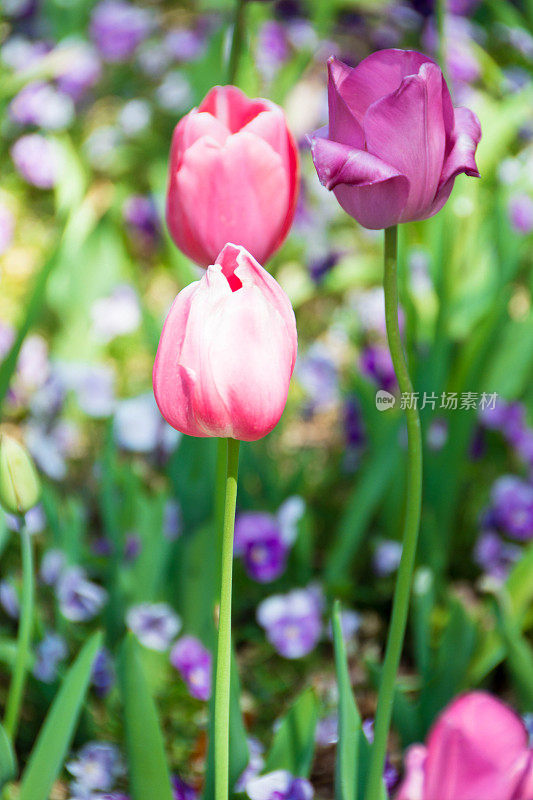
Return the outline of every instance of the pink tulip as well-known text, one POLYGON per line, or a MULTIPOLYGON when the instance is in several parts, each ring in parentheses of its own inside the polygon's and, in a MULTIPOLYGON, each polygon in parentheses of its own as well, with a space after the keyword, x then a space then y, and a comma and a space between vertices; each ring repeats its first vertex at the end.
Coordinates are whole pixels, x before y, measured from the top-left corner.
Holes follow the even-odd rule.
POLYGON ((395 800, 533 800, 533 750, 529 747, 528 734, 524 724, 518 715, 505 704, 485 692, 476 691, 461 696, 449 705, 431 729, 426 746, 416 745, 409 749, 406 759, 406 775, 395 800))
POLYGON ((154 366, 153 379, 155 398, 162 414, 171 426, 188 435, 226 437, 247 441, 254 441, 268 434, 278 422, 284 409, 297 351, 297 335, 294 314, 288 297, 275 280, 243 247, 227 244, 202 279, 189 285, 178 294, 165 321, 154 366))
POLYGON ((245 248, 263 264, 285 240, 294 218, 299 182, 298 152, 281 108, 268 100, 258 99, 251 100, 233 85, 212 88, 198 108, 194 109, 177 124, 172 141, 167 199, 167 224, 177 246, 190 258, 203 267, 212 264, 224 245, 232 240, 245 248))
POLYGON ((428 57, 417 52, 392 49, 377 52, 366 58, 354 70, 332 57, 328 63, 329 128, 316 132, 311 138, 312 155, 320 181, 333 192, 343 209, 368 229, 381 229, 403 222, 425 219, 437 213, 447 201, 458 173, 479 177, 474 155, 481 136, 481 129, 476 114, 465 108, 453 108, 448 87, 438 66, 428 57))

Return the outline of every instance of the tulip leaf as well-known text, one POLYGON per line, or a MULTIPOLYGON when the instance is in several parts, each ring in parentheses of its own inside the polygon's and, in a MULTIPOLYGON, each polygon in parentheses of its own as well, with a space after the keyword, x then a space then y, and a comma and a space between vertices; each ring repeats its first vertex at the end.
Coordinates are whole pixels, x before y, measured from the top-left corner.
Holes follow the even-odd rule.
POLYGON ((173 796, 165 753, 163 737, 159 723, 155 703, 150 693, 145 675, 140 661, 137 642, 131 633, 126 636, 122 646, 119 663, 119 671, 124 707, 124 719, 132 800, 146 800, 153 797, 159 800, 172 800, 173 796))
POLYGON ((10 781, 16 777, 17 773, 17 766, 16 757, 12 745, 3 725, 0 724, 0 790, 10 781))
POLYGON ((338 701, 338 723, 339 727, 336 760, 335 785, 335 800, 356 800, 357 794, 357 783, 359 766, 358 762, 360 737, 363 736, 361 719, 352 690, 347 661, 346 649, 341 626, 340 604, 338 600, 335 603, 332 622, 335 654, 335 666, 339 700, 338 701))
POLYGON ((503 588, 497 595, 497 608, 496 613, 497 627, 506 647, 506 664, 515 685, 524 710, 528 712, 533 708, 533 649, 522 635, 519 625, 510 612, 509 598, 505 595, 505 591, 503 588))
POLYGON ((64 679, 38 736, 22 778, 20 793, 20 800, 47 800, 53 784, 61 769, 72 740, 89 685, 93 663, 101 645, 102 639, 101 632, 96 632, 84 646, 64 679))
POLYGON ((318 719, 318 701, 314 689, 306 689, 297 699, 283 719, 276 732, 265 765, 265 773, 280 769, 288 770, 293 776, 308 777, 311 769, 315 746, 315 732, 318 719))

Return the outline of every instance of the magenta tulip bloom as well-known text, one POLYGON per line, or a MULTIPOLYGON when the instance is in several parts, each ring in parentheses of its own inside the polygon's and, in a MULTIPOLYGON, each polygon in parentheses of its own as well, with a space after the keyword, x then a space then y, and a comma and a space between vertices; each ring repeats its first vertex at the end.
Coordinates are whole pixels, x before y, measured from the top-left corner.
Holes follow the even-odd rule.
POLYGON ((459 697, 442 713, 430 732, 426 746, 416 745, 409 749, 406 760, 406 775, 395 800, 533 800, 533 751, 529 746, 527 729, 519 716, 505 704, 485 692, 475 691, 459 697))
POLYGON ((295 214, 299 173, 297 148, 288 128, 282 109, 268 100, 250 99, 233 85, 212 88, 198 108, 194 109, 179 122, 174 133, 171 151, 166 215, 168 227, 177 246, 190 258, 204 268, 213 263, 226 242, 235 242, 244 247, 261 263, 265 263, 287 236, 295 214))
POLYGON ((453 108, 448 87, 438 66, 428 57, 417 52, 392 49, 375 52, 353 69, 334 58, 328 61, 329 127, 315 133, 311 138, 313 160, 321 183, 334 193, 343 209, 366 228, 382 229, 399 223, 425 219, 437 213, 447 201, 459 173, 480 177, 475 162, 475 151, 481 137, 481 129, 476 114, 465 108, 453 108))
POLYGON ((178 294, 167 317, 160 340, 153 372, 154 393, 160 411, 171 426, 188 435, 226 437, 247 441, 254 441, 268 434, 278 422, 284 409, 297 351, 297 335, 294 314, 288 297, 275 280, 243 247, 227 244, 202 279, 189 285, 178 294))

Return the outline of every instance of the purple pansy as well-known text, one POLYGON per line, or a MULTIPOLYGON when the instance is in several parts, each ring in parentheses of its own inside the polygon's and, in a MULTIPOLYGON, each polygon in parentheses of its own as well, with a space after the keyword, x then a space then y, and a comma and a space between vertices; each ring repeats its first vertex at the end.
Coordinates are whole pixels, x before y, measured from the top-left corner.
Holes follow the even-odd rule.
POLYGON ((79 786, 86 790, 107 791, 112 789, 118 777, 124 774, 124 766, 118 749, 112 743, 98 742, 89 742, 77 754, 76 758, 66 764, 66 769, 75 779, 75 786, 79 786))
POLYGON ((173 800, 195 800, 199 796, 194 788, 177 776, 173 776, 172 780, 173 800))
POLYGON ((397 386, 397 381, 389 349, 386 345, 376 344, 371 344, 364 348, 360 356, 360 360, 359 365, 362 373, 376 384, 379 388, 389 392, 394 392, 397 386))
POLYGON ((84 570, 79 567, 70 567, 62 573, 56 586, 57 597, 61 613, 67 619, 74 622, 85 622, 95 617, 101 610, 107 599, 107 592, 101 587, 88 579, 84 570))
POLYGON ((402 546, 400 542, 393 540, 385 540, 377 544, 373 558, 373 568, 375 573, 379 576, 384 577, 390 575, 396 571, 399 565, 402 553, 402 546))
POLYGON ((11 156, 18 172, 27 182, 41 189, 51 189, 57 180, 58 172, 58 155, 54 143, 37 133, 23 135, 14 143, 11 149, 11 156))
POLYGON ((249 781, 257 776, 262 770, 264 766, 264 748, 261 742, 250 736, 247 740, 249 756, 249 760, 247 765, 240 777, 235 786, 235 793, 246 792, 246 787, 249 781))
POLYGON ((35 661, 33 669, 33 675, 39 680, 45 683, 53 683, 57 676, 57 666, 67 657, 68 651, 65 639, 54 631, 46 634, 40 643, 36 646, 35 655, 35 661))
POLYGON ((126 617, 127 626, 136 636, 143 645, 149 649, 164 652, 169 648, 173 640, 179 632, 181 627, 181 621, 177 614, 165 603, 142 603, 130 608, 126 617))
POLYGON ((52 549, 45 552, 41 560, 40 573, 40 580, 46 585, 51 586, 55 586, 59 579, 66 564, 66 556, 60 549, 52 549))
POLYGON ((141 322, 141 310, 138 295, 132 287, 126 284, 122 284, 115 287, 109 296, 98 299, 94 302, 91 308, 92 331, 96 338, 103 343, 108 343, 118 336, 129 334, 137 330, 141 322))
POLYGON ((106 648, 101 648, 98 653, 93 664, 92 673, 92 683, 98 695, 103 696, 107 695, 114 685, 116 681, 116 674, 112 656, 106 648))
MULTIPOLYGON (((399 777, 398 771, 392 764, 387 754, 385 762, 383 774, 383 779, 389 796, 392 796, 392 793, 398 783, 399 777)), ((364 720, 362 725, 364 734, 369 742, 372 743, 374 738, 374 721, 371 719, 364 720)))
POLYGON ((314 794, 313 789, 308 780, 299 777, 295 777, 285 770, 277 770, 247 781, 246 792, 250 800, 311 800, 314 794))
POLYGON ((497 533, 491 530, 484 530, 480 534, 477 540, 474 552, 474 559, 476 562, 485 573, 498 580, 505 580, 511 567, 520 557, 522 553, 522 549, 517 545, 508 543, 497 533))
POLYGON ((494 483, 491 493, 491 503, 490 507, 491 517, 495 525, 511 537, 523 541, 527 541, 533 538, 533 486, 516 476, 507 475, 501 477, 494 483))
POLYGON ((304 589, 296 589, 284 595, 274 595, 262 601, 257 610, 257 619, 260 625, 265 629, 267 638, 279 653, 286 658, 294 659, 302 657, 311 652, 319 641, 323 628, 321 616, 322 612, 323 600, 321 590, 315 586, 311 586, 304 589))
POLYGON ((308 407, 311 412, 323 411, 337 404, 339 393, 338 380, 338 370, 326 348, 320 345, 316 344, 309 349, 307 353, 299 358, 296 365, 296 376, 307 397, 308 407))
POLYGON ((94 7, 92 14, 90 28, 91 37, 104 59, 109 62, 120 62, 127 61, 135 52, 137 48, 147 37, 150 33, 152 28, 152 17, 148 11, 123 0, 103 0, 94 7))
POLYGON ((58 49, 64 55, 64 66, 57 76, 57 84, 61 91, 69 96, 76 102, 80 100, 86 92, 98 82, 102 74, 102 65, 96 49, 89 43, 79 39, 68 40, 62 42, 58 49))
POLYGON ((529 195, 524 193, 520 193, 512 196, 509 201, 508 207, 509 217, 512 227, 518 232, 525 235, 533 232, 533 198, 529 195))
POLYGON ((191 695, 197 699, 207 701, 211 694, 212 655, 197 638, 190 635, 181 637, 171 650, 170 661, 173 667, 180 673, 188 688, 191 695))
POLYGON ((137 397, 119 401, 116 407, 113 424, 113 429, 116 442, 122 449, 134 452, 148 453, 158 450, 164 454, 168 454, 175 449, 181 438, 181 434, 169 426, 159 412, 152 391, 137 397))
POLYGON ((165 37, 164 44, 166 50, 173 59, 180 62, 191 62, 201 57, 205 50, 205 38, 200 32, 185 28, 174 28, 169 31, 165 37))
POLYGON ((128 197, 123 206, 123 218, 133 239, 145 250, 151 250, 157 243, 159 239, 161 230, 161 224, 159 214, 153 198, 148 195, 137 195, 139 194, 128 197))
POLYGON ((240 557, 249 576, 260 583, 267 583, 276 579, 284 572, 288 554, 297 534, 297 526, 305 508, 302 498, 292 497, 283 503, 276 516, 263 512, 244 512, 238 515, 235 526, 235 537, 234 550, 235 556, 240 557))
POLYGON ((34 125, 47 130, 59 130, 67 127, 72 121, 74 117, 74 106, 71 97, 50 84, 40 81, 34 81, 23 87, 10 103, 9 110, 10 118, 20 125, 34 125))
POLYGON ((0 604, 7 615, 13 619, 18 619, 20 614, 20 600, 16 589, 12 582, 8 580, 0 580, 0 604))

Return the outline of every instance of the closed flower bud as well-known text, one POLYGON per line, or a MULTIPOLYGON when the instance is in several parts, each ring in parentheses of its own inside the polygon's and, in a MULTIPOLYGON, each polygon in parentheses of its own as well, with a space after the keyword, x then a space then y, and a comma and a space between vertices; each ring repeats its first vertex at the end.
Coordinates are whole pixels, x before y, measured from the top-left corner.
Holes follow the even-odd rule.
POLYGON ((189 285, 179 293, 167 317, 160 340, 153 373, 154 392, 159 409, 171 426, 188 435, 203 437, 228 437, 245 441, 254 441, 268 434, 278 422, 284 409, 297 352, 297 334, 293 310, 288 297, 275 280, 244 248, 228 243, 202 279, 189 285))
POLYGON ((40 482, 33 462, 25 447, 12 437, 2 434, 0 438, 0 503, 7 512, 17 514, 24 514, 38 502, 40 494, 40 482))
POLYGON ((213 264, 218 254, 227 242, 235 242, 243 246, 261 263, 265 263, 286 238, 294 218, 298 188, 298 152, 281 108, 268 100, 250 99, 234 86, 217 86, 210 91, 198 108, 194 109, 179 122, 174 133, 170 157, 166 215, 168 227, 177 246, 190 258, 202 267, 213 264))

